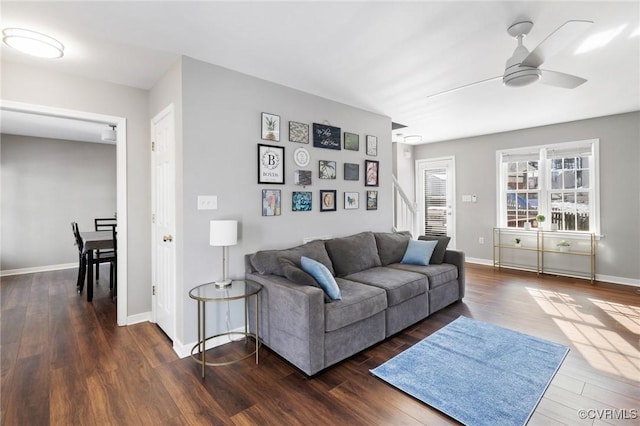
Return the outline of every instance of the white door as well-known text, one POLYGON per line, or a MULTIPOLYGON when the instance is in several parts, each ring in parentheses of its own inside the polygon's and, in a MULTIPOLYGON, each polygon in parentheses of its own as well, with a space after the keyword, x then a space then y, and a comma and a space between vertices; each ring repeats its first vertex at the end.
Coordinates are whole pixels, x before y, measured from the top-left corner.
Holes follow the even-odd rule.
POLYGON ((448 236, 452 238, 448 247, 455 248, 455 181, 454 157, 448 157, 434 159, 418 160, 416 166, 417 199, 420 212, 420 233, 425 235, 448 236))
POLYGON ((152 303, 154 320, 163 331, 173 340, 175 334, 176 312, 176 288, 175 207, 175 132, 173 103, 151 120, 152 154, 152 281, 153 288, 152 303))

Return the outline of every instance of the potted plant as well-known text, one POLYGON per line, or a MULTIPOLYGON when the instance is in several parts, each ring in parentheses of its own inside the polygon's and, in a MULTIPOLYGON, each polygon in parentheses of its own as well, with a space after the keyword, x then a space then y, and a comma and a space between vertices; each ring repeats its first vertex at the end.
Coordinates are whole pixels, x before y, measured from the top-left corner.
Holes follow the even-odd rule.
POLYGON ((560 252, 568 252, 570 248, 571 244, 571 243, 565 240, 562 240, 557 243, 557 246, 560 252))
POLYGON ((543 223, 545 222, 546 218, 544 215, 540 214, 539 213, 536 217, 536 221, 538 222, 538 226, 541 230, 543 227, 543 223))
POLYGON ((516 238, 514 239, 515 245, 515 247, 521 247, 521 240, 520 238, 516 238))

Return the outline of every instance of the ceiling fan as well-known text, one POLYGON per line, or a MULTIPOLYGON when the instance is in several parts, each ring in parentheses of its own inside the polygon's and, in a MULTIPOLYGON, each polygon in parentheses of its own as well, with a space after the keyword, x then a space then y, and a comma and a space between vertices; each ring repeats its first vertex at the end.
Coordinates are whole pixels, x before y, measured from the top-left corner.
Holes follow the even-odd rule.
POLYGON ((571 20, 564 23, 549 35, 531 52, 523 45, 523 39, 531 30, 534 24, 530 21, 517 21, 507 29, 508 34, 516 39, 518 44, 512 55, 507 61, 503 75, 475 82, 427 96, 429 98, 460 90, 461 89, 496 80, 502 79, 504 85, 511 87, 521 87, 538 81, 542 83, 562 88, 573 89, 587 81, 586 79, 576 76, 555 71, 540 69, 545 60, 556 54, 586 31, 593 22, 581 20, 571 20))

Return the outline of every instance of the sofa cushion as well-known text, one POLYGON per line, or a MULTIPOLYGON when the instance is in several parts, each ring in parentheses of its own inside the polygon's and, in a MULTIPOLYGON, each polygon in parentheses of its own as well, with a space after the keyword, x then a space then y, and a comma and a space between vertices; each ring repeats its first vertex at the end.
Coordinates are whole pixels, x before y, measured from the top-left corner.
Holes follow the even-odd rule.
POLYGON ((368 318, 385 310, 387 306, 387 298, 384 290, 370 286, 340 278, 336 278, 342 294, 342 299, 338 301, 324 305, 325 313, 325 331, 329 332, 337 330, 349 325, 368 318))
POLYGON ((405 253, 400 263, 404 264, 425 265, 423 266, 429 265, 429 261, 437 243, 436 241, 426 241, 410 240, 405 253))
POLYGON ((350 236, 326 240, 325 245, 335 271, 335 275, 342 277, 357 272, 381 265, 374 236, 372 232, 364 232, 350 236))
POLYGON ((333 274, 335 274, 334 270, 323 240, 315 240, 303 245, 288 249, 278 250, 271 250, 259 251, 250 257, 251 266, 260 274, 272 274, 285 276, 282 270, 279 262, 280 258, 287 258, 299 263, 301 256, 305 256, 321 263, 333 274))
POLYGON ((394 263, 399 263, 402 259, 406 250, 408 243, 411 238, 411 234, 407 231, 395 233, 374 233, 379 256, 381 262, 381 266, 385 266, 394 263))
POLYGON ((429 290, 440 286, 458 278, 458 270, 456 266, 449 264, 431 265, 427 266, 404 264, 397 263, 387 266, 390 268, 418 273, 425 275, 428 279, 428 288, 429 290))
POLYGON ((377 267, 349 275, 345 278, 351 281, 354 281, 384 289, 387 293, 387 300, 388 306, 394 306, 420 294, 425 293, 427 289, 427 277, 423 274, 384 267, 377 267))
POLYGON ((328 296, 333 300, 341 300, 341 292, 332 274, 323 264, 319 262, 304 256, 301 256, 301 266, 304 271, 313 277, 328 296))
POLYGON ((450 241, 450 237, 446 236, 430 236, 425 235, 417 237, 419 240, 430 241, 437 241, 435 249, 431 257, 430 264, 443 264, 444 260, 446 249, 450 241))

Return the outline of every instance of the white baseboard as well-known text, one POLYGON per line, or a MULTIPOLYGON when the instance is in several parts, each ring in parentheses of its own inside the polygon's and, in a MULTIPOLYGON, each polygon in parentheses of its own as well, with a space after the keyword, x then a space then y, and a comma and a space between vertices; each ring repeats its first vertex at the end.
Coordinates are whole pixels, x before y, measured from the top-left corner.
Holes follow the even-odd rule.
POLYGON ((476 264, 479 264, 489 266, 493 266, 493 261, 485 259, 477 258, 465 257, 465 262, 476 264))
MULTIPOLYGON (((613 276, 608 275, 596 274, 596 281, 625 285, 635 287, 640 287, 640 279, 636 279, 623 277, 613 276)), ((478 264, 488 266, 493 266, 493 261, 488 259, 474 258, 466 257, 465 260, 467 263, 478 264)))
MULTIPOLYGON (((194 341, 188 344, 184 344, 176 339, 174 342, 173 348, 174 350, 180 358, 185 358, 191 355, 191 351, 194 346, 198 343, 194 341)), ((234 340, 240 338, 239 336, 226 336, 219 336, 215 338, 208 340, 205 345, 206 350, 229 343, 234 340)), ((244 325, 235 329, 231 330, 231 332, 237 332, 244 333, 244 325)))
POLYGON ((622 277, 612 276, 606 275, 596 274, 596 280, 599 281, 612 283, 630 286, 635 287, 640 287, 640 279, 635 279, 622 277))
POLYGON ((62 264, 41 266, 7 270, 0 271, 0 277, 18 275, 24 274, 44 272, 60 270, 75 268, 78 268, 78 263, 77 262, 73 263, 62 264))
POLYGON ((142 313, 133 315, 127 317, 127 321, 126 325, 131 325, 144 322, 151 322, 152 314, 151 312, 146 312, 142 313))

